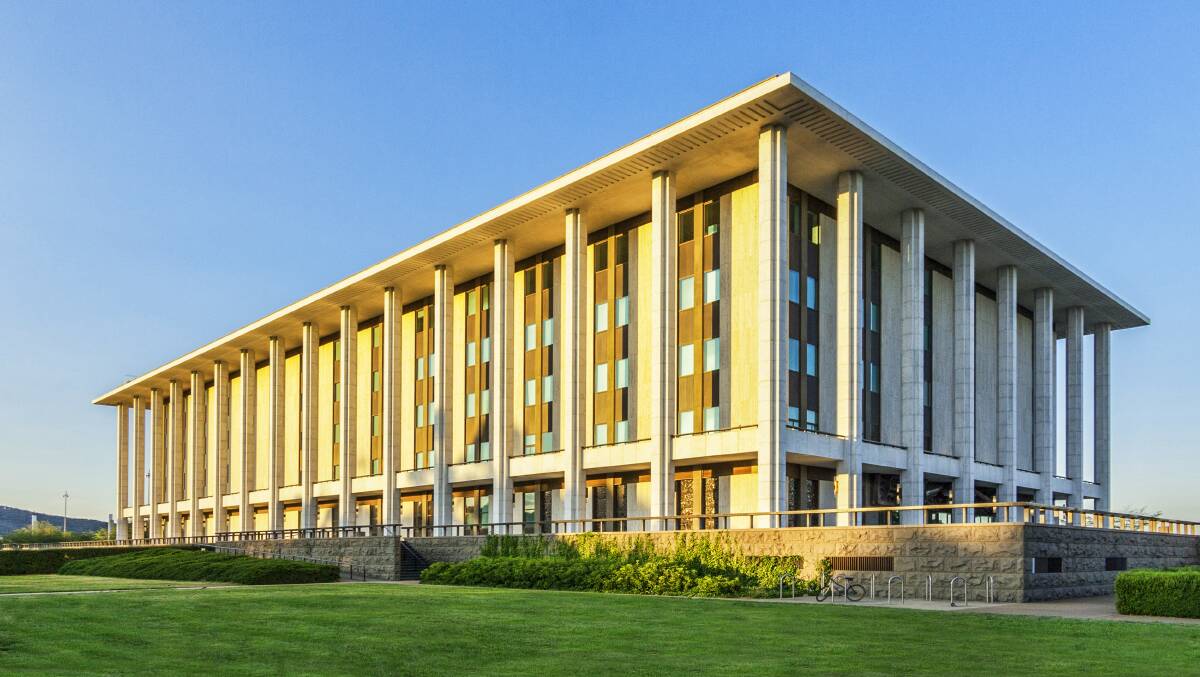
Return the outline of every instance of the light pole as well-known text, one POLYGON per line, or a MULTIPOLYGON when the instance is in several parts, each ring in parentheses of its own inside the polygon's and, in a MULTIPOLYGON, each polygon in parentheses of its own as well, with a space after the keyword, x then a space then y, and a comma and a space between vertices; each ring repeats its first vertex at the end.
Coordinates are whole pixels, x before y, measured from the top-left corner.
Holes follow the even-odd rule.
POLYGON ((65 490, 62 496, 64 502, 63 519, 63 525, 62 530, 65 534, 67 531, 68 521, 67 514, 68 510, 67 505, 68 505, 69 493, 65 490))

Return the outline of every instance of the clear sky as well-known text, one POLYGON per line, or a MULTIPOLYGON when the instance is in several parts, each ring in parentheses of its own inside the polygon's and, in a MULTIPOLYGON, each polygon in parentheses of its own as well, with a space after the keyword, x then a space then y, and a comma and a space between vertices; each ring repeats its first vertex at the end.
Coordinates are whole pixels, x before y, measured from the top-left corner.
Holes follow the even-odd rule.
POLYGON ((1147 508, 1200 519, 1199 369, 1196 357, 1200 182, 1200 6, 1195 3, 801 3, 793 1, 742 8, 736 3, 339 3, 0 3, 0 365, 0 504, 57 512, 68 489, 74 514, 101 518, 114 510, 114 411, 88 404, 104 391, 431 235, 770 75, 790 69, 1149 315, 1152 327, 1116 333, 1113 342, 1114 509, 1147 508))

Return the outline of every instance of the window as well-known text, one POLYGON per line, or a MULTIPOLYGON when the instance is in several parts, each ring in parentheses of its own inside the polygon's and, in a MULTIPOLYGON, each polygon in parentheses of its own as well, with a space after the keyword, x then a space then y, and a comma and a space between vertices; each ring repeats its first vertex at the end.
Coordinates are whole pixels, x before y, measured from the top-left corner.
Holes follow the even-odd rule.
POLYGON ((484 363, 490 362, 491 353, 490 348, 490 337, 485 337, 481 339, 480 346, 480 361, 484 363))
POLYGON ((1123 571, 1128 569, 1128 562, 1126 557, 1107 557, 1105 560, 1105 571, 1123 571))
POLYGON ((371 333, 372 347, 381 347, 381 343, 382 339, 381 329, 380 325, 376 325, 371 328, 371 333))
POLYGON ((486 461, 491 459, 490 450, 490 444, 487 440, 479 443, 479 460, 486 461))
POLYGON ((528 324, 525 328, 525 347, 526 351, 537 349, 537 328, 535 324, 528 324))
POLYGON ((617 299, 615 308, 616 318, 616 326, 619 327, 627 326, 629 323, 629 313, 628 308, 629 304, 629 300, 628 296, 624 296, 617 299))
POLYGON ((480 394, 480 412, 482 415, 486 415, 490 414, 490 390, 483 390, 480 394))
POLYGON ((679 413, 678 422, 678 435, 689 434, 694 432, 693 417, 693 411, 684 411, 679 413))
POLYGON ((809 409, 806 412, 805 429, 815 433, 818 429, 817 412, 813 410, 809 409))
POLYGON ((595 327, 594 331, 598 333, 608 329, 608 305, 606 301, 595 305, 595 327))
POLYGON ((623 358, 615 362, 615 388, 628 388, 628 358, 623 358))
POLYGON ((595 392, 599 393, 608 391, 608 364, 606 363, 596 364, 595 371, 595 392))
POLYGON ((620 443, 629 441, 629 424, 627 420, 622 421, 617 421, 615 428, 615 442, 620 443))
POLYGON ((715 371, 720 368, 721 353, 719 337, 718 338, 706 339, 703 344, 704 352, 703 356, 704 362, 703 368, 705 373, 715 371))
POLYGON ((604 445, 608 444, 608 428, 607 424, 602 423, 595 426, 594 439, 594 445, 604 445))
POLYGON ((704 228, 704 235, 710 235, 715 234, 719 232, 720 216, 720 203, 716 201, 705 203, 703 210, 704 228))
POLYGON ((524 281, 525 293, 527 296, 536 292, 536 276, 535 272, 531 267, 531 269, 524 271, 523 277, 524 281))
POLYGON ((535 379, 528 379, 525 383, 525 406, 533 406, 537 404, 537 383, 535 379))
POLYGON ((482 309, 484 310, 490 310, 490 286, 483 286, 481 295, 482 309))
POLYGON ((720 300, 720 269, 707 271, 704 274, 704 303, 712 303, 720 300))
POLYGON ((678 370, 679 376, 691 376, 694 372, 694 347, 691 343, 679 346, 679 361, 678 370))
POLYGON ((879 393, 879 367, 878 363, 872 362, 867 363, 868 385, 869 392, 875 393, 879 393))
POLYGON ((789 302, 794 303, 800 303, 800 279, 801 277, 799 271, 793 270, 789 270, 789 302))
MULTIPOLYGON (((425 425, 425 407, 422 403, 416 406, 416 427, 420 428, 425 425)), ((337 432, 336 430, 337 424, 335 424, 335 440, 337 437, 337 432)))
POLYGON ((555 450, 554 438, 554 434, 552 431, 542 432, 542 446, 543 452, 555 450))
POLYGON ((599 243, 595 246, 594 267, 594 271, 599 271, 606 270, 608 266, 608 250, 607 243, 599 243))
POLYGON ((703 413, 704 415, 704 431, 711 431, 719 429, 720 425, 720 412, 719 407, 709 407, 704 409, 703 413))
POLYGON ((879 332, 879 305, 873 301, 868 304, 868 327, 871 332, 879 332))
POLYGON ((620 265, 626 263, 628 259, 628 235, 619 235, 616 239, 616 264, 620 265))
POLYGON ((377 392, 381 391, 381 386, 382 382, 381 377, 381 373, 378 371, 372 371, 372 391, 377 392))
POLYGON ((800 341, 797 339, 789 339, 788 344, 788 367, 790 371, 800 372, 800 341))
POLYGON ((476 394, 472 392, 467 394, 466 399, 466 411, 465 415, 468 417, 474 417, 476 414, 476 394))
POLYGON ((466 344, 466 366, 476 366, 476 343, 472 341, 466 344))
POLYGON ((817 295, 818 291, 816 278, 812 276, 807 276, 806 301, 806 305, 809 310, 817 310, 817 295))
POLYGON ((466 462, 469 463, 475 462, 477 460, 476 455, 477 445, 472 443, 466 445, 465 450, 466 462))
POLYGON ((543 403, 550 403, 554 401, 554 375, 547 375, 543 377, 542 383, 543 393, 543 403))
POLYGON ((694 283, 693 277, 687 277, 679 280, 679 297, 678 302, 680 311, 692 308, 694 305, 693 291, 694 283))
POLYGON ((476 314, 477 310, 477 306, 478 296, 476 291, 471 291, 467 293, 467 314, 468 316, 476 314))
POLYGON ((531 434, 529 435, 525 435, 524 440, 524 454, 536 454, 536 436, 531 434))
POLYGON ((677 218, 678 238, 680 244, 693 240, 694 220, 694 215, 691 210, 678 214, 677 218))
POLYGON ((549 318, 542 321, 542 346, 552 346, 554 343, 554 318, 549 318))
POLYGON ((381 417, 378 415, 371 415, 371 435, 377 437, 381 435, 381 417))
POLYGON ((786 425, 794 427, 799 427, 800 423, 800 411, 799 407, 789 406, 787 409, 787 420, 786 425))
POLYGON ((808 343, 806 346, 806 357, 805 372, 807 376, 817 377, 817 348, 814 344, 808 343))
POLYGON ((1052 573, 1062 573, 1063 569, 1062 557, 1035 557, 1033 563, 1033 574, 1052 573))
POLYGON ((821 235, 820 226, 815 223, 815 215, 812 215, 814 223, 810 229, 810 241, 815 245, 820 245, 821 235))
POLYGON ((416 364, 416 380, 421 380, 425 378, 425 357, 417 357, 416 364))

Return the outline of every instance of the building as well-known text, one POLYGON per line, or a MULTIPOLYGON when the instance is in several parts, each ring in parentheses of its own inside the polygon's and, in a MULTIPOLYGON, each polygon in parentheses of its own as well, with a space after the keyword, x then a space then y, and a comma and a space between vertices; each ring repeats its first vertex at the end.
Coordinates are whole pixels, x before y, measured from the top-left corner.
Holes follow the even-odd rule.
MULTIPOLYGON (((666 522, 621 522, 619 518, 737 513, 712 524, 732 527, 793 523, 780 511, 831 508, 838 524, 921 519, 922 511, 852 511, 856 508, 1025 501, 1106 510, 1110 493, 1110 344, 1112 331, 1147 325, 1144 315, 788 72, 763 81, 114 389, 94 401, 117 409, 118 532, 120 539, 369 524, 427 526, 520 523, 548 528, 661 528, 666 522), (1055 476, 1059 340, 1065 342, 1066 477, 1055 476), (1084 369, 1094 369, 1094 479, 1084 477, 1084 369), (1094 364, 1083 364, 1085 336, 1094 342, 1094 364)), ((996 513, 984 506, 954 510, 932 519, 987 521, 996 513)))

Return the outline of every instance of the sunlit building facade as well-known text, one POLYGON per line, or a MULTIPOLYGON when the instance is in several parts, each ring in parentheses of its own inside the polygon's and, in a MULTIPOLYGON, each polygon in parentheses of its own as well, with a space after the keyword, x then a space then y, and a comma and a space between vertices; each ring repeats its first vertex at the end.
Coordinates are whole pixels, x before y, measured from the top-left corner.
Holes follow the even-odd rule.
MULTIPOLYGON (((611 517, 605 528, 652 528, 638 517, 727 515, 721 526, 770 526, 788 510, 1024 501, 1106 509, 1110 492, 1110 344, 1112 331, 1148 324, 1145 316, 789 73, 761 82, 97 397, 117 411, 117 523, 121 539, 334 526, 522 523, 540 529, 611 517), (1065 477, 1056 472, 1059 428, 1065 429, 1065 477)), ((985 507, 945 518, 987 520, 985 507)))

